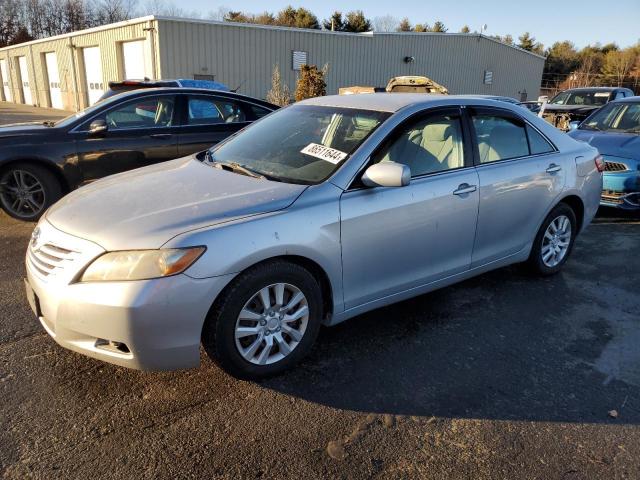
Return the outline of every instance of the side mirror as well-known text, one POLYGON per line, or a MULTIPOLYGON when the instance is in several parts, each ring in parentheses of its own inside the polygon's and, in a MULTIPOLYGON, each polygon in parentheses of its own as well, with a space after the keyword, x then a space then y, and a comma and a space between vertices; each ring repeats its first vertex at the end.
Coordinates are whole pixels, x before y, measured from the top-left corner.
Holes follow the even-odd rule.
POLYGON ((400 187, 409 185, 411 176, 410 168, 406 165, 394 162, 379 162, 367 168, 362 177, 363 184, 368 187, 400 187))
POLYGON ((569 124, 569 131, 578 129, 579 126, 581 122, 579 121, 571 121, 569 124))
POLYGON ((105 132, 109 129, 104 119, 98 119, 93 121, 92 121, 89 127, 89 133, 93 135, 100 134, 105 132))

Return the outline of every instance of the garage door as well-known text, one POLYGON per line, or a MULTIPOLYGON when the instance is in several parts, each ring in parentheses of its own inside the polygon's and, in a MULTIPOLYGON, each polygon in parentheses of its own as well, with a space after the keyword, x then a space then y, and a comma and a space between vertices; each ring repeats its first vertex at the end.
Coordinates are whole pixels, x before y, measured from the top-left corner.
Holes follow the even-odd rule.
POLYGON ((93 104, 101 97, 104 92, 104 86, 102 72, 102 66, 99 46, 98 47, 83 48, 83 55, 88 96, 89 105, 93 104))
POLYGON ((48 80, 49 82, 49 88, 51 103, 51 107, 61 109, 63 109, 62 95, 61 93, 59 73, 56 54, 53 52, 45 53, 45 60, 48 80))
POLYGON ((22 56, 18 58, 19 70, 24 100, 24 103, 28 105, 32 105, 33 103, 29 79, 26 57, 22 56))
POLYGON ((124 79, 138 79, 151 78, 152 76, 145 54, 145 40, 139 40, 137 41, 126 42, 122 43, 122 48, 124 67, 124 79))
POLYGON ((9 78, 6 60, 2 59, 0 62, 0 74, 4 96, 5 101, 12 101, 11 88, 10 90, 9 78))

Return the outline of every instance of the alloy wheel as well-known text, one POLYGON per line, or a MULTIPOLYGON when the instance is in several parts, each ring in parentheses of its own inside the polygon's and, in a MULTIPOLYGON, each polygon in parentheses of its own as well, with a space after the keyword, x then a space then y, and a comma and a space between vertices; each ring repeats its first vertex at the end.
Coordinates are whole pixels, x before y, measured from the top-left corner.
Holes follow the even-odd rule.
POLYGON ((248 362, 259 365, 266 365, 276 363, 289 355, 300 344, 307 328, 309 317, 309 309, 306 297, 298 287, 287 283, 277 283, 265 287, 255 293, 245 305, 238 316, 235 327, 235 343, 239 353, 248 362))
POLYGON ((28 171, 19 169, 12 169, 5 172, 0 179, 0 198, 5 209, 14 216, 24 218, 28 218, 36 216, 44 207, 46 198, 43 185, 37 177, 28 171))
POLYGON ((566 256, 570 247, 572 232, 571 221, 566 215, 560 215, 550 222, 542 239, 542 244, 541 253, 543 264, 550 268, 557 266, 566 256))

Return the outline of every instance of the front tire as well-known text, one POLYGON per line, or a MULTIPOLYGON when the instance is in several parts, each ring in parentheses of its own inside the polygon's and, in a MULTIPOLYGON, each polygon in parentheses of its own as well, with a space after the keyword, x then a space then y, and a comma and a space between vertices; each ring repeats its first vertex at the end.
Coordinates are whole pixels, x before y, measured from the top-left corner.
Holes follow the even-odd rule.
POLYGON ((566 204, 560 203, 550 212, 543 222, 536 236, 528 262, 530 269, 535 273, 542 275, 552 275, 560 271, 570 255, 572 251, 577 232, 577 223, 574 211, 566 204))
POLYGON ((14 218, 25 221, 37 221, 45 210, 62 196, 62 188, 56 177, 44 167, 27 163, 17 163, 3 170, 0 174, 0 204, 5 212, 14 218))
POLYGON ((321 290, 315 277, 300 265, 284 261, 274 261, 258 265, 241 274, 230 284, 216 301, 205 323, 202 336, 203 345, 208 356, 234 377, 254 380, 269 377, 280 373, 297 363, 309 352, 318 334, 322 317, 322 301, 321 290))

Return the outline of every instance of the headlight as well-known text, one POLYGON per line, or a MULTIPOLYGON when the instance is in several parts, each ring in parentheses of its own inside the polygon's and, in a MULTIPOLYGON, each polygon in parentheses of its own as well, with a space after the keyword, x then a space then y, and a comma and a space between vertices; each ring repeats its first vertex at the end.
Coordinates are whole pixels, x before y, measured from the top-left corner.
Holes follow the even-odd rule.
POLYGON ((148 250, 118 251, 106 253, 94 260, 83 273, 80 279, 81 282, 104 281, 141 280, 170 276, 183 272, 199 258, 205 250, 205 247, 193 247, 191 248, 148 250))

